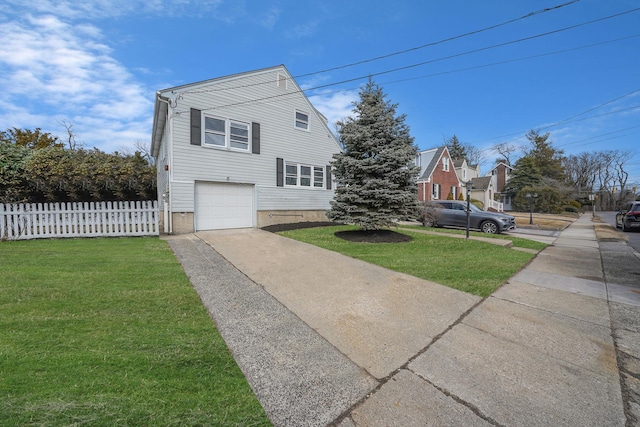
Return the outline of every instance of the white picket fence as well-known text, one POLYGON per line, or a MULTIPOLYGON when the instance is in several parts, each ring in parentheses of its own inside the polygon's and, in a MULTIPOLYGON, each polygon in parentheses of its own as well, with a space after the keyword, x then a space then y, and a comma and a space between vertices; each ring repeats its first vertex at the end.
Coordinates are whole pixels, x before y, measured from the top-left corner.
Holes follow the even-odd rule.
POLYGON ((0 239, 7 240, 46 238, 121 236, 140 236, 159 235, 158 220, 158 208, 157 201, 126 201, 124 202, 46 203, 16 204, 0 204, 0 239))

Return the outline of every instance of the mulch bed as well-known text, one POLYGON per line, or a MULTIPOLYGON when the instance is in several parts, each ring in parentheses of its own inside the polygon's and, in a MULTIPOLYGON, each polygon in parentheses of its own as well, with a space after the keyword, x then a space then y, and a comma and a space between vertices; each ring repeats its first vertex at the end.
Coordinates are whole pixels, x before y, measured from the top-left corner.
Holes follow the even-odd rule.
MULTIPOLYGON (((352 242, 363 243, 399 243, 412 241, 412 237, 407 235, 390 230, 382 229, 384 230, 359 230, 341 231, 335 233, 336 237, 352 242)), ((264 227, 261 229, 274 233, 293 230, 316 227, 334 226, 342 224, 331 222, 301 222, 297 223, 279 224, 264 227)))
POLYGON ((352 230, 350 231, 341 231, 335 233, 336 237, 352 242, 363 243, 400 243, 412 241, 412 237, 407 235, 390 230, 352 230))

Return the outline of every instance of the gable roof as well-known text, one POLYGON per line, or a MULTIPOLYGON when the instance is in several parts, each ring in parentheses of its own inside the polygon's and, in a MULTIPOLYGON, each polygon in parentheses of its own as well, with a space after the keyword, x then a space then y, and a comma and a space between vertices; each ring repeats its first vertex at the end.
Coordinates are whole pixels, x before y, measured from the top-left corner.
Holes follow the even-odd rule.
POLYGON ((295 83, 289 72, 283 64, 275 66, 249 71, 222 76, 200 81, 176 86, 157 91, 160 93, 185 91, 187 88, 192 90, 203 86, 207 86, 225 81, 233 80, 248 76, 282 69, 290 79, 288 81, 295 83))
POLYGON ((508 165, 507 164, 503 162, 499 162, 492 168, 488 171, 486 175, 491 175, 492 171, 496 170, 500 165, 501 165, 508 169, 512 170, 516 169, 512 166, 508 165))
POLYGON ((472 184, 472 189, 475 190, 484 190, 486 191, 488 189, 492 182, 492 177, 490 176, 487 176, 483 177, 471 178, 472 184))
POLYGON ((457 159, 453 160, 453 164, 455 168, 462 168, 466 161, 466 159, 462 158, 464 159, 457 159))
POLYGON ((418 153, 419 156, 421 156, 421 161, 428 162, 428 163, 424 171, 418 179, 419 180, 428 180, 433 173, 436 167, 439 163, 442 156, 446 149, 448 153, 447 146, 445 146, 429 150, 418 153))

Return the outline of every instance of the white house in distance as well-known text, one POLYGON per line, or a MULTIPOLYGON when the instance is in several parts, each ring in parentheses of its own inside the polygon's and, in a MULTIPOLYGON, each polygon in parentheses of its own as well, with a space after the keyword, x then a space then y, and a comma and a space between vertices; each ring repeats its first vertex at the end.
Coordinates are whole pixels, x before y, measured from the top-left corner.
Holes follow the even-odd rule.
POLYGON ((283 223, 326 220, 325 213, 334 194, 330 165, 333 154, 341 151, 339 143, 328 127, 326 118, 315 109, 284 66, 273 67, 165 89, 156 93, 151 144, 152 155, 156 159, 161 228, 166 233, 187 233, 201 230, 254 227, 283 223))
POLYGON ((482 203, 484 210, 489 210, 503 212, 503 204, 494 200, 495 188, 493 181, 490 177, 481 177, 479 165, 469 165, 465 159, 455 159, 454 164, 456 173, 461 182, 464 192, 469 181, 472 183, 470 191, 470 195, 471 199, 479 200, 482 203))
POLYGON ((502 191, 511 178, 514 168, 503 162, 498 162, 491 170, 487 172, 486 176, 491 177, 492 183, 496 194, 499 195, 500 200, 503 205, 504 210, 512 210, 512 201, 510 196, 502 191))

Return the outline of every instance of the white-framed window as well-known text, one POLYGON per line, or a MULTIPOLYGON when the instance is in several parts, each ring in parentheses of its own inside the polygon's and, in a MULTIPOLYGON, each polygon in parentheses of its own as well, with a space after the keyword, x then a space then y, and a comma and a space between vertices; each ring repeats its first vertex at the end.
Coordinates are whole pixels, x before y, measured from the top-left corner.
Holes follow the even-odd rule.
POLYGON ((432 199, 440 199, 440 184, 434 184, 436 183, 432 184, 432 199))
POLYGON ((463 180, 465 180, 466 182, 467 178, 467 172, 466 168, 463 168, 463 180))
POLYGON ((449 158, 447 157, 443 157, 442 160, 442 170, 445 171, 449 172, 449 158))
POLYGON ((203 140, 204 144, 224 147, 226 144, 226 120, 214 117, 205 116, 204 121, 204 136, 203 140))
POLYGON ((229 130, 230 128, 229 137, 229 144, 231 148, 241 149, 248 151, 249 149, 249 131, 250 127, 248 123, 244 123, 235 121, 229 121, 229 130))
POLYGON ((325 172, 325 168, 323 167, 314 166, 314 173, 313 186, 316 188, 323 188, 325 184, 325 180, 324 176, 325 172))
POLYGON ((453 200, 457 200, 457 195, 458 197, 457 191, 457 187, 455 186, 451 186, 450 189, 450 191, 453 197, 453 200))
POLYGON ((286 75, 281 73, 277 73, 277 87, 278 87, 282 89, 287 89, 287 77, 286 75))
POLYGON ((242 151, 250 151, 250 124, 245 122, 206 115, 204 117, 204 125, 202 128, 203 136, 202 141, 205 146, 210 146, 230 149, 242 151))
POLYGON ((295 128, 303 130, 309 130, 309 114, 305 112, 299 110, 295 110, 295 128))
POLYGON ((298 184, 298 165, 296 164, 287 163, 286 166, 286 170, 285 185, 290 186, 297 186, 298 184))
POLYGON ((320 166, 315 166, 293 163, 287 162, 285 166, 285 186, 291 186, 323 189, 325 185, 325 168, 320 166))

